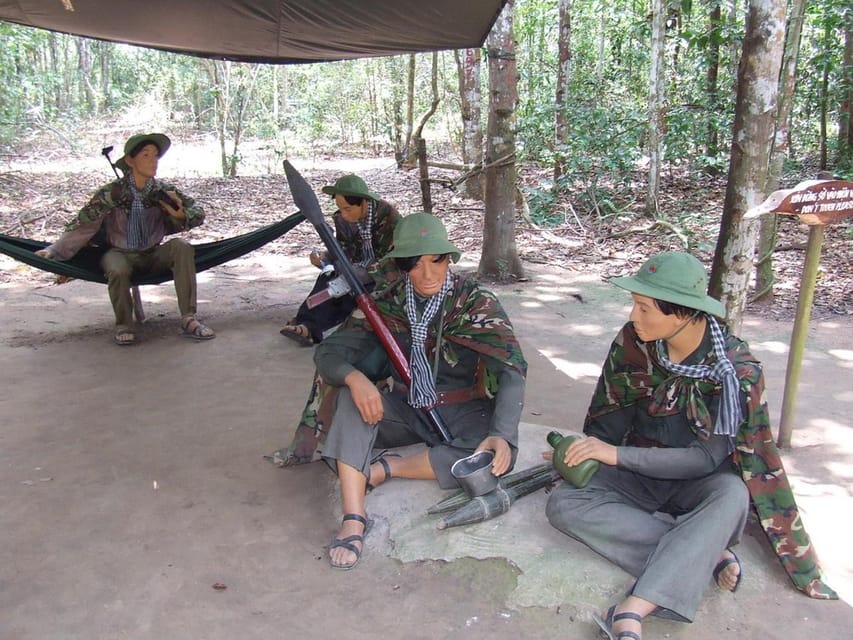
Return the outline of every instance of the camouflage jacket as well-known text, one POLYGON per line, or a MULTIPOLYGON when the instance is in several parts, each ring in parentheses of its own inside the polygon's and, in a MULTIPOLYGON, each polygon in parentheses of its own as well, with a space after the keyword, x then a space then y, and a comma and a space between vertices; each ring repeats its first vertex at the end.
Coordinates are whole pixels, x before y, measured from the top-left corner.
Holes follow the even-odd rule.
MULTIPOLYGON (((442 360, 451 366, 459 360, 458 346, 471 349, 481 356, 474 379, 478 397, 493 398, 497 395, 500 368, 506 366, 517 371, 523 379, 526 374, 526 362, 510 322, 495 295, 479 286, 474 278, 454 275, 454 289, 445 299, 441 321, 440 355, 442 360)), ((273 462, 282 467, 318 460, 331 422, 337 388, 326 381, 317 373, 294 437, 289 446, 270 455, 273 462)), ((393 268, 393 261, 383 261, 374 295, 378 307, 390 329, 404 346, 408 344, 408 321, 405 315, 405 290, 400 272, 393 268)), ((377 381, 390 374, 386 356, 380 347, 381 354, 372 353, 353 365, 377 381)), ((374 333, 361 312, 356 311, 338 332, 374 333)), ((431 327, 427 342, 428 361, 432 362, 437 338, 439 321, 431 327)), ((506 417, 516 430, 521 409, 519 405, 518 416, 506 417)), ((517 439, 510 437, 512 445, 517 439)))
MULTIPOLYGON (((761 364, 751 355, 747 343, 729 334, 726 340, 727 355, 736 368, 741 390, 746 395, 748 410, 735 439, 735 449, 732 459, 747 486, 762 527, 781 562, 797 588, 813 598, 836 599, 838 595, 822 581, 816 553, 804 528, 770 426, 769 412, 764 395, 765 387, 761 364)), ((612 343, 587 414, 587 425, 593 418, 649 398, 649 415, 670 415, 680 412, 685 414, 698 438, 707 438, 713 431, 713 419, 701 397, 720 393, 719 385, 709 380, 697 380, 670 373, 659 362, 654 348, 640 340, 629 321, 612 343)), ((709 364, 715 357, 711 352, 702 363, 709 364)))
MULTIPOLYGON (((371 240, 375 257, 379 259, 390 251, 393 241, 393 232, 396 225, 401 216, 394 206, 383 200, 375 201, 374 218, 371 240)), ((337 241, 352 264, 357 264, 363 260, 363 247, 357 224, 348 222, 343 218, 339 210, 333 214, 333 220, 337 241)))
MULTIPOLYGON (((95 244, 108 248, 127 248, 127 234, 128 218, 133 198, 126 178, 120 178, 99 188, 87 204, 79 211, 76 219, 69 224, 61 237, 48 248, 58 260, 69 260, 84 246, 95 244)), ((153 187, 143 201, 149 234, 147 246, 156 246, 167 235, 177 233, 201 225, 204 220, 204 211, 195 201, 178 190, 172 184, 155 179, 153 187), (186 220, 180 220, 169 215, 160 206, 153 195, 159 190, 176 193, 183 204, 186 220)))

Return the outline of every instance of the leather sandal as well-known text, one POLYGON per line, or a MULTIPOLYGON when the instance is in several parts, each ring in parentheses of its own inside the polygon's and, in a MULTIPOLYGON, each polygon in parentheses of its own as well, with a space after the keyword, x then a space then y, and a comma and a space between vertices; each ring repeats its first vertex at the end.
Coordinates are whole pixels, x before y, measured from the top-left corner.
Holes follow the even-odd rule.
POLYGON ((209 340, 215 338, 215 333, 207 326, 194 317, 190 316, 182 321, 181 326, 182 331, 180 336, 196 340, 209 340))
POLYGON ((722 589, 724 588, 719 584, 719 577, 722 571, 730 565, 735 564, 738 566, 739 570, 734 586, 730 589, 726 589, 733 593, 736 592, 740 585, 743 575, 743 567, 736 554, 730 549, 726 550, 732 555, 719 561, 713 570, 713 578, 718 587, 722 589))
POLYGON ((601 635, 609 640, 641 640, 641 634, 631 631, 625 630, 618 632, 614 632, 613 627, 616 622, 624 620, 631 620, 642 623, 643 619, 639 614, 632 612, 615 613, 616 605, 612 605, 608 610, 604 619, 594 614, 593 618, 601 630, 601 635))
POLYGON ((337 564, 332 562, 331 555, 329 558, 330 566, 335 569, 342 570, 349 570, 356 566, 360 560, 364 544, 364 536, 367 534, 371 521, 364 516, 353 513, 343 515, 342 522, 350 520, 361 522, 363 526, 362 534, 355 534, 342 538, 335 537, 327 547, 329 551, 336 548, 343 548, 349 551, 355 555, 355 559, 349 563, 337 564), (360 543, 361 547, 355 546, 355 543, 360 543))
POLYGON ((383 470, 384 474, 382 481, 376 485, 371 484, 368 477, 366 485, 366 493, 370 493, 378 486, 393 478, 389 463, 386 459, 388 457, 400 457, 400 455, 396 453, 390 453, 386 451, 383 451, 371 460, 370 465, 371 466, 376 463, 380 464, 383 470))
POLYGON ((116 329, 114 336, 115 343, 120 346, 130 346, 136 344, 136 338, 135 333, 128 328, 125 327, 121 327, 116 329))

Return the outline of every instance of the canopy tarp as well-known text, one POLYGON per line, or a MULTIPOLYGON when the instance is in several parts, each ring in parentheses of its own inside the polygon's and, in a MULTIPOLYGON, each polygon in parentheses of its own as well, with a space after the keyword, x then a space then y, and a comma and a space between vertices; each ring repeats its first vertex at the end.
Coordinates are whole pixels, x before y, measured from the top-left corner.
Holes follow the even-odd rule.
POLYGON ((59 32, 199 56, 249 62, 284 63, 315 62, 438 50, 479 47, 485 39, 506 0, 43 0, 0 0, 0 20, 59 32))

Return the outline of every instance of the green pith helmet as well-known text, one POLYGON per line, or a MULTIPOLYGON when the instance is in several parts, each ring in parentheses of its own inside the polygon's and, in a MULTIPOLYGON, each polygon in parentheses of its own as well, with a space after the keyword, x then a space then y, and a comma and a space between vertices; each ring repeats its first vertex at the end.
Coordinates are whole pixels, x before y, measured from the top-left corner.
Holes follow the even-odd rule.
POLYGON ((171 143, 170 139, 166 135, 159 133, 152 133, 148 134, 137 134, 129 138, 124 146, 124 155, 114 165, 126 173, 131 169, 126 162, 126 157, 139 146, 145 143, 151 143, 158 147, 158 157, 162 157, 170 147, 171 143))
POLYGON ((462 253, 456 246, 449 242, 446 229, 440 220, 431 214, 422 212, 417 212, 404 217, 396 225, 393 236, 393 249, 385 256, 389 258, 400 258, 427 255, 437 255, 450 254, 453 262, 458 262, 462 253))
POLYGON ((322 192, 332 196, 340 195, 345 196, 352 196, 371 199, 377 201, 381 198, 369 190, 364 180, 357 175, 349 174, 338 178, 334 185, 329 185, 322 187, 322 192))
POLYGON ((726 314, 725 306, 719 301, 707 295, 708 279, 704 268, 697 258, 685 252, 663 252, 648 259, 634 276, 616 277, 609 280, 612 284, 636 294, 702 311, 724 319, 726 314))

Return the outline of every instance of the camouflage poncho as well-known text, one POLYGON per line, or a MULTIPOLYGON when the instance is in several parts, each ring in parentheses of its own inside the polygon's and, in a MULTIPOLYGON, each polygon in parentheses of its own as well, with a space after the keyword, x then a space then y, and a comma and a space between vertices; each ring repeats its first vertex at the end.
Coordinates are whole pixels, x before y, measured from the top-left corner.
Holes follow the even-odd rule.
MULTIPOLYGON (((747 414, 737 433, 733 461, 747 486, 762 526, 776 553, 796 587, 811 597, 821 599, 837 599, 837 594, 821 580, 816 553, 804 528, 771 431, 768 408, 764 396, 765 387, 761 364, 750 354, 747 343, 729 334, 726 338, 726 354, 735 366, 741 389, 747 398, 747 414)), ((627 323, 612 344, 588 411, 587 420, 633 404, 644 398, 649 398, 649 415, 671 415, 683 411, 698 438, 707 438, 713 431, 713 422, 701 396, 720 393, 719 385, 707 380, 699 380, 678 376, 667 371, 657 360, 655 350, 638 338, 632 324, 627 323)), ((707 363, 714 357, 711 353, 703 363, 707 363)))
MULTIPOLYGON (((444 301, 440 347, 442 359, 449 363, 457 361, 455 345, 469 348, 482 356, 481 362, 488 359, 517 369, 522 375, 526 375, 526 363, 510 322, 495 295, 479 287, 475 279, 454 275, 454 288, 444 301)), ((319 460, 321 456, 320 448, 325 440, 332 416, 337 388, 327 384, 317 374, 291 446, 273 453, 271 461, 280 466, 287 466, 319 460)), ((378 274, 376 303, 391 331, 403 344, 408 334, 408 324, 405 311, 405 287, 399 273, 388 265, 386 260, 385 271, 378 274)), ((389 375, 388 360, 383 351, 369 363, 357 363, 357 367, 374 379, 385 378, 389 375)), ((497 389, 497 377, 485 366, 479 366, 477 381, 482 397, 493 397, 497 389)), ((356 311, 345 324, 345 328, 361 328, 366 331, 373 331, 360 312, 356 311)), ((437 329, 437 324, 432 327, 427 341, 428 357, 433 359, 437 329)))

